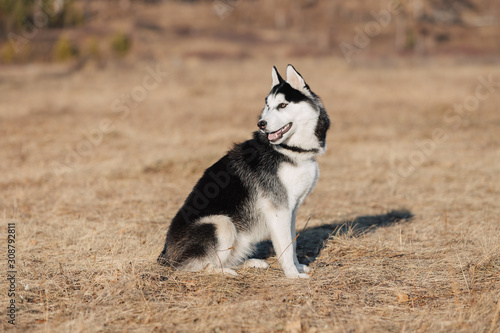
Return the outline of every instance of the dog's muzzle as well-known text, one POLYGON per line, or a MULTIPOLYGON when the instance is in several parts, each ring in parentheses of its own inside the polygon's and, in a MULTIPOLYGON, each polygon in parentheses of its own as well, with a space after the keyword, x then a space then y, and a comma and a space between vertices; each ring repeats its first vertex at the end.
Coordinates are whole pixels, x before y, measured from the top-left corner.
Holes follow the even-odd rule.
POLYGON ((264 130, 266 128, 267 124, 268 123, 264 120, 260 120, 257 124, 257 127, 258 125, 259 129, 264 130))

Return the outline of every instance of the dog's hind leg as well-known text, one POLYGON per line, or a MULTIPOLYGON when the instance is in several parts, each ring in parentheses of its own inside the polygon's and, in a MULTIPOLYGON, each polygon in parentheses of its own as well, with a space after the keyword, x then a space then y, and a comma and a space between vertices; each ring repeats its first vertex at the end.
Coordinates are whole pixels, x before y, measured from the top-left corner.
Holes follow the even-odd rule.
POLYGON ((269 267, 269 265, 266 261, 259 259, 249 259, 244 262, 243 267, 258 268, 260 268, 265 269, 269 267))
POLYGON ((233 251, 237 233, 236 228, 229 217, 222 215, 210 215, 202 218, 191 225, 188 232, 171 244, 170 249, 170 261, 174 262, 180 270, 189 271, 203 271, 227 273, 233 275, 237 274, 228 267, 232 267, 230 258, 233 251))
POLYGON ((232 269, 227 267, 215 267, 214 265, 210 264, 206 266, 204 270, 205 272, 210 273, 221 274, 231 276, 238 276, 238 273, 232 269))
POLYGON ((198 222, 201 223, 208 223, 213 224, 216 228, 216 233, 217 243, 214 254, 210 256, 210 263, 204 268, 208 271, 215 272, 219 271, 224 274, 237 275, 235 271, 230 268, 232 266, 229 260, 233 251, 236 240, 237 232, 235 225, 229 217, 222 215, 213 215, 205 217, 198 222))

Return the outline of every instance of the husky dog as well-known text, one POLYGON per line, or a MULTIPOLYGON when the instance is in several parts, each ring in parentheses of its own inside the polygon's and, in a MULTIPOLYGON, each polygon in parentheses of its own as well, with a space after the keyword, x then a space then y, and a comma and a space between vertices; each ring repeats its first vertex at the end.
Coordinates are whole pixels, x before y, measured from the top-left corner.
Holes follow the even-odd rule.
MULTIPOLYGON (((323 154, 326 149, 326 133, 330 124, 328 116, 320 99, 312 91, 292 65, 288 65, 286 82, 275 68, 272 69, 272 88, 265 101, 265 105, 257 125, 260 130, 253 133, 253 139, 238 144, 217 162, 206 170, 171 223, 167 234, 165 246, 157 262, 182 270, 191 271, 208 270, 237 275, 233 268, 243 263, 254 250, 254 244, 270 236, 283 271, 288 278, 308 278, 309 267, 299 263, 296 256, 296 231, 295 222, 297 210, 316 184, 319 173, 316 157, 323 154)), ((264 260, 247 259, 244 266, 264 268, 269 266, 264 260)))

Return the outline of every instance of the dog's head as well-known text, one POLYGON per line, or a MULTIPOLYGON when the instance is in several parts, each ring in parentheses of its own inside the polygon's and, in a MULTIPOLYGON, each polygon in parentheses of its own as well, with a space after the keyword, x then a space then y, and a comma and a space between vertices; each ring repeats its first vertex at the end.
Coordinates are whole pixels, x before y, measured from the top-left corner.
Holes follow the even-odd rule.
POLYGON ((325 146, 326 131, 329 129, 329 120, 322 103, 318 97, 310 89, 302 77, 291 64, 287 66, 287 80, 285 81, 280 75, 274 66, 272 70, 272 89, 266 99, 266 104, 261 114, 260 119, 257 125, 262 133, 265 133, 270 143, 275 145, 284 144, 290 144, 298 147, 315 148, 321 148, 325 146))

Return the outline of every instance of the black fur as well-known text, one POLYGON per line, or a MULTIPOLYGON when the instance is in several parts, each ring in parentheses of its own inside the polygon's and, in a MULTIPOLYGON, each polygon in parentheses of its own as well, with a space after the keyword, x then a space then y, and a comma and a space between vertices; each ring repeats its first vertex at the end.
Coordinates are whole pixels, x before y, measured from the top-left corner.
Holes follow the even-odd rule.
POLYGON ((205 172, 192 191, 170 225, 164 249, 158 259, 158 263, 174 266, 182 266, 184 260, 204 256, 207 252, 216 248, 215 226, 209 223, 195 224, 199 219, 211 215, 224 215, 230 217, 235 225, 238 232, 245 231, 256 225, 258 214, 252 205, 252 198, 260 193, 269 196, 276 206, 286 205, 286 190, 276 176, 280 163, 293 163, 289 158, 275 150, 269 142, 266 135, 255 131, 253 139, 237 145, 222 158, 209 168, 205 172))
MULTIPOLYGON (((259 132, 254 132, 252 139, 236 145, 222 158, 206 170, 172 221, 168 231, 164 248, 158 259, 158 263, 181 268, 188 260, 199 258, 216 253, 218 243, 216 226, 212 223, 196 223, 202 218, 214 215, 228 216, 235 226, 238 233, 250 231, 253 227, 258 227, 258 221, 263 219, 255 205, 257 196, 265 196, 277 207, 286 207, 288 203, 286 189, 278 177, 278 169, 282 163, 296 163, 285 155, 277 151, 276 147, 270 143, 266 134, 259 132)), ((287 101, 295 103, 305 101, 313 106, 319 113, 315 134, 319 141, 321 147, 325 147, 326 133, 330 124, 328 116, 320 100, 306 85, 307 95, 302 92, 291 87, 278 73, 279 83, 273 87, 270 94, 283 93, 287 101)), ((319 149, 313 149, 307 150, 282 144, 282 148, 297 152, 319 153, 319 149)))
MULTIPOLYGON (((312 107, 318 110, 319 114, 317 125, 315 130, 315 134, 319 141, 321 147, 324 147, 326 143, 326 134, 328 130, 330 125, 330 121, 325 109, 322 104, 319 98, 315 93, 310 90, 309 86, 305 83, 304 87, 310 94, 312 98, 298 90, 293 88, 292 86, 282 79, 278 72, 276 71, 279 79, 279 83, 272 88, 270 94, 275 95, 280 93, 284 95, 287 101, 296 103, 305 101, 309 103, 312 107)), ((266 105, 267 103, 267 97, 266 99, 266 105)), ((301 74, 297 72, 300 75, 301 74)))
POLYGON ((314 149, 316 148, 310 149, 304 149, 299 147, 286 145, 286 144, 281 143, 279 146, 283 148, 294 152, 303 153, 310 153, 317 154, 319 153, 319 149, 314 149))
POLYGON ((330 126, 330 121, 325 109, 320 101, 319 97, 316 95, 311 91, 310 92, 316 102, 317 103, 313 103, 313 105, 319 105, 319 115, 315 130, 315 134, 319 141, 321 147, 325 147, 326 143, 326 135, 328 130, 330 126))
POLYGON ((282 82, 278 84, 273 87, 270 94, 275 95, 280 93, 284 95, 286 100, 290 102, 298 103, 304 101, 308 101, 309 99, 307 96, 298 90, 292 88, 290 84, 285 81, 282 81, 282 82))

